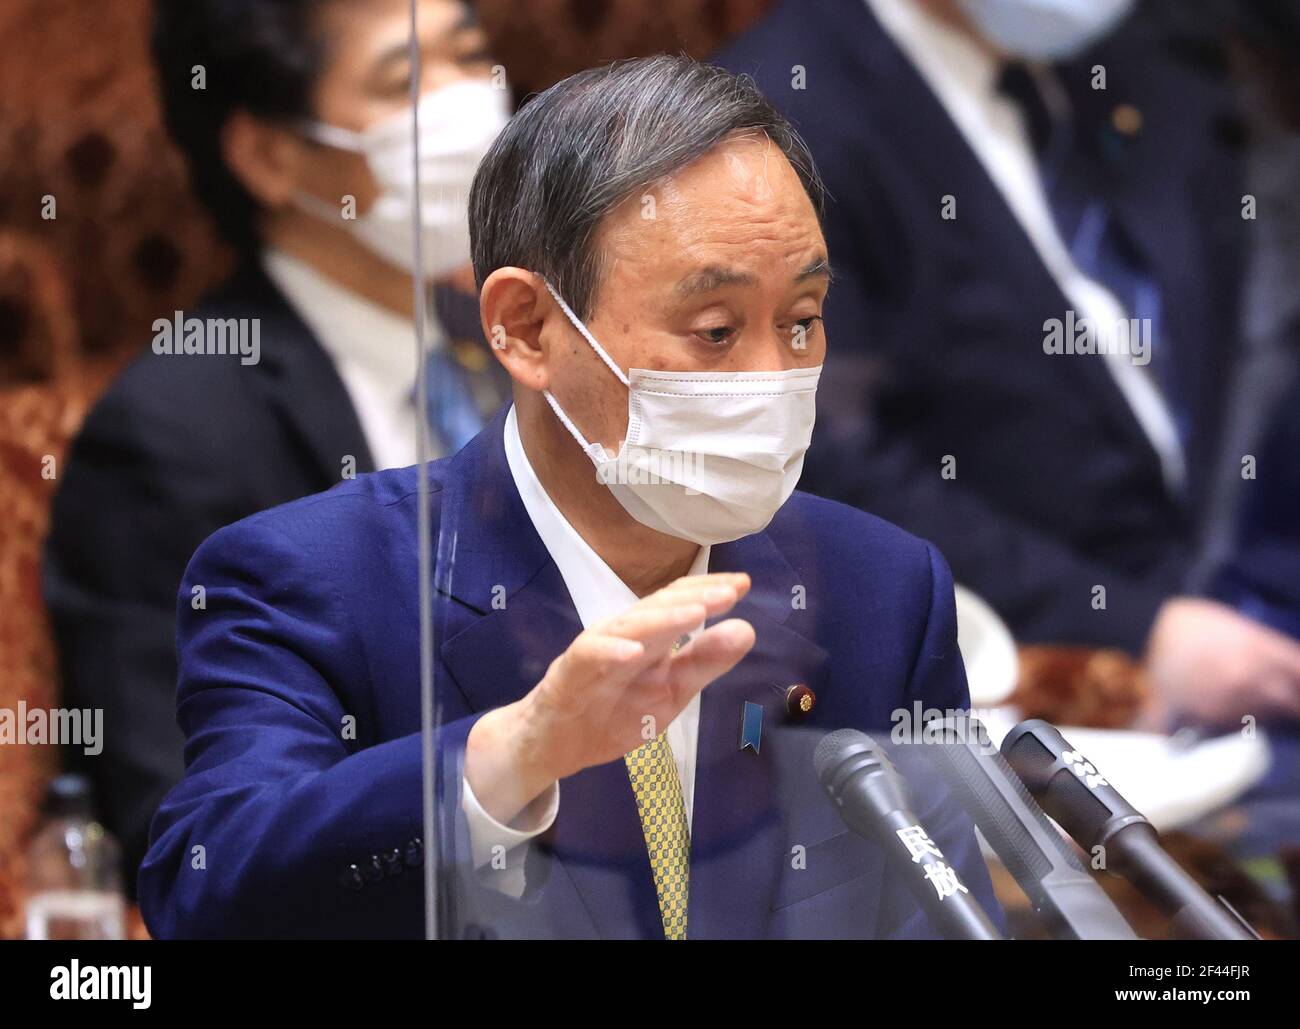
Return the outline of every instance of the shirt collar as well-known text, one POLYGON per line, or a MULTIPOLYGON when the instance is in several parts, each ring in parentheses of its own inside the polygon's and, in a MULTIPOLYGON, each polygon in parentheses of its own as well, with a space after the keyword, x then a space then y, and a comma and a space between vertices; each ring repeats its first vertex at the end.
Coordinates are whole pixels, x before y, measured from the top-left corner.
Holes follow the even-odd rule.
MULTIPOLYGON (((506 456, 510 472, 530 520, 558 569, 568 589, 584 628, 620 613, 637 602, 637 596, 574 529, 551 499, 529 463, 518 429, 516 410, 512 405, 507 415, 503 433, 506 456)), ((704 574, 708 569, 710 546, 701 546, 688 574, 704 574)))
POLYGON ((264 254, 262 260, 267 273, 311 331, 339 370, 357 371, 394 399, 410 399, 418 370, 418 355, 413 320, 402 317, 371 302, 331 280, 300 259, 280 249, 270 248, 264 254))
POLYGON ((911 61, 946 106, 963 95, 974 98, 985 97, 994 93, 1001 63, 958 29, 929 14, 914 0, 864 0, 882 27, 911 61))

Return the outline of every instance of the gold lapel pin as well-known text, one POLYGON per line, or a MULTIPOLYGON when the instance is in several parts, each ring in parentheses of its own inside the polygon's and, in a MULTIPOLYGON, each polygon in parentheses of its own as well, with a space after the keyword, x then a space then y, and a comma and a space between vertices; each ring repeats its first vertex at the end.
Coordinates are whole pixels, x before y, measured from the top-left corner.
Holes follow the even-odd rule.
POLYGON ((787 714, 795 718, 802 718, 812 711, 816 703, 816 697, 814 691, 805 684, 792 684, 785 690, 785 699, 787 714))
POLYGON ((816 702, 816 696, 813 690, 806 685, 801 683, 784 686, 774 682, 769 684, 773 690, 783 695, 786 712, 789 717, 798 719, 807 715, 814 709, 816 702))
POLYGON ((1128 103, 1120 103, 1113 108, 1111 115, 1112 126, 1117 132, 1126 137, 1132 138, 1139 134, 1143 125, 1143 117, 1141 111, 1133 105, 1128 103))

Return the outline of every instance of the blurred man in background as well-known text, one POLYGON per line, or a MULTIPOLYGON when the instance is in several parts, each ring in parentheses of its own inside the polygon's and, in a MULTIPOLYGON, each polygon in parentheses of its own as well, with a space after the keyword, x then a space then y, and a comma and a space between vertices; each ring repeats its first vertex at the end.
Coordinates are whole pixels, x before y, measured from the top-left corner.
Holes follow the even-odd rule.
POLYGON ((1222 441, 1228 383, 1236 359, 1244 224, 1238 155, 1225 146, 1218 129, 1234 109, 1224 82, 1185 67, 1170 54, 1159 14, 1124 0, 788 0, 719 58, 731 69, 749 71, 809 139, 833 197, 826 232, 837 257, 837 284, 826 313, 842 340, 818 415, 821 440, 804 478, 809 489, 878 512, 940 545, 959 579, 989 599, 1023 642, 1077 643, 1147 654, 1152 670, 1196 669, 1196 688, 1177 699, 1213 721, 1253 713, 1300 714, 1300 645, 1223 604, 1187 595, 1222 441))
POLYGON ((420 183, 413 182, 409 0, 161 0, 156 10, 155 49, 168 125, 188 159, 195 187, 241 258, 235 277, 194 312, 161 312, 153 345, 123 373, 93 410, 75 444, 53 511, 45 582, 68 704, 105 709, 105 750, 88 769, 96 778, 106 823, 123 841, 129 883, 145 850, 149 821, 164 793, 183 775, 182 737, 176 725, 174 630, 177 591, 186 563, 203 539, 226 524, 373 469, 414 464, 422 430, 434 455, 453 452, 475 434, 502 397, 483 345, 455 347, 453 339, 481 339, 469 260, 466 202, 476 165, 509 116, 508 95, 470 8, 456 0, 422 0, 419 10, 420 86, 420 183), (423 273, 438 282, 439 316, 428 361, 429 420, 425 425, 415 403, 419 357, 413 320, 416 233, 411 218, 420 193, 423 273), (241 355, 187 352, 183 338, 166 339, 172 323, 201 325, 196 350, 239 325, 260 344, 241 355), (467 286, 468 325, 459 324, 452 284, 467 286))
POLYGON ((1300 640, 1300 259, 1300 7, 1264 0, 1220 1, 1188 11, 1189 29, 1228 40, 1229 71, 1241 82, 1249 132, 1246 137, 1247 191, 1256 206, 1247 276, 1242 330, 1246 354, 1234 388, 1234 437, 1225 454, 1221 508, 1230 514, 1208 557, 1211 593, 1268 625, 1300 640))

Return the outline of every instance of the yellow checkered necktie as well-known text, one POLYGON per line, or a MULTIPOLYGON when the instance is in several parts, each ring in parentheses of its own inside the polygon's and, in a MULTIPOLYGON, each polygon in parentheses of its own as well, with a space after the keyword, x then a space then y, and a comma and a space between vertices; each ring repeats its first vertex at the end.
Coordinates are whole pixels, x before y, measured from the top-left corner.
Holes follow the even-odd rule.
POLYGON ((690 837, 681 786, 672 750, 664 734, 660 735, 624 757, 637 804, 648 852, 666 940, 686 939, 689 890, 690 837))

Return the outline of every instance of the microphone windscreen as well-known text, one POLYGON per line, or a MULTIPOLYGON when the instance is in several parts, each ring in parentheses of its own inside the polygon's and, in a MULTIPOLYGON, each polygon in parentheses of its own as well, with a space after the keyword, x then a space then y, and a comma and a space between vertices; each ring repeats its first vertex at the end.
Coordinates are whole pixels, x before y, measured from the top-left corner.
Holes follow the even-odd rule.
POLYGON ((819 781, 824 785, 829 785, 829 780, 847 755, 874 749, 870 737, 857 729, 845 728, 828 733, 818 744, 814 753, 814 764, 819 781))

